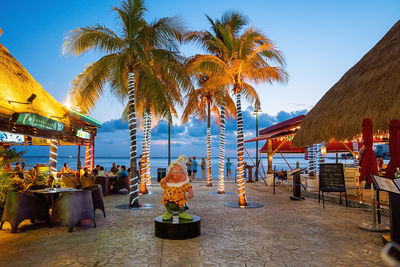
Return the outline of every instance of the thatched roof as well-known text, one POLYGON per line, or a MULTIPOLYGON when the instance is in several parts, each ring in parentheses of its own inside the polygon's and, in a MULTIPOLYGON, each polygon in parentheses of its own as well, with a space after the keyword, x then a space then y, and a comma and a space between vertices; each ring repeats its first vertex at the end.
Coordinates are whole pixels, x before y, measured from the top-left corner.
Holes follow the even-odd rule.
POLYGON ((49 139, 56 139, 63 143, 87 145, 93 142, 97 132, 97 127, 100 127, 100 123, 82 114, 69 110, 47 93, 9 52, 1 43, 0 46, 0 130, 24 134, 31 137, 37 137, 49 139), (56 131, 41 129, 27 125, 17 124, 9 119, 15 113, 33 113, 64 123, 64 131, 56 131), (76 134, 78 129, 82 129, 90 133, 92 137, 90 140, 78 137, 76 134), (31 104, 25 104, 10 102, 15 101, 25 103, 32 94, 37 95, 31 104))
POLYGON ((361 124, 363 119, 367 117, 372 118, 374 134, 378 134, 384 132, 388 132, 389 122, 400 117, 400 20, 390 30, 362 59, 348 71, 344 75, 320 100, 310 111, 303 120, 301 124, 301 128, 297 133, 294 139, 294 144, 298 146, 304 146, 334 139, 338 141, 343 140, 350 140, 361 134, 362 130, 361 124))
POLYGON ((54 98, 43 89, 39 83, 35 81, 31 75, 27 71, 9 52, 1 43, 0 45, 0 112, 4 114, 11 114, 15 112, 32 112, 49 118, 62 117, 66 114, 66 111, 61 104, 57 102, 54 98), (9 103, 8 100, 23 102, 25 102, 32 94, 36 94, 36 98, 32 104, 28 105, 13 103, 9 103))

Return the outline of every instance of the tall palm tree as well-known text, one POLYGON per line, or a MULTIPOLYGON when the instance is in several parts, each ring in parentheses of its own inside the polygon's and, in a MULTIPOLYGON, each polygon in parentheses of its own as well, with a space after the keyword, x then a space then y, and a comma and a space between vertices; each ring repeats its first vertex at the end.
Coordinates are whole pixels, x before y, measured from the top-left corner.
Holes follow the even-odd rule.
POLYGON ((64 44, 64 52, 79 55, 93 49, 106 54, 93 64, 87 66, 85 70, 74 79, 72 93, 76 102, 84 111, 89 112, 103 93, 105 85, 110 93, 123 101, 128 97, 128 115, 130 139, 130 160, 131 174, 129 200, 129 207, 139 207, 139 199, 138 174, 136 161, 137 155, 137 131, 136 108, 135 99, 139 103, 143 101, 142 95, 151 95, 152 100, 157 104, 154 108, 159 114, 165 114, 169 112, 171 96, 166 93, 166 87, 155 72, 152 62, 159 62, 169 75, 170 79, 174 78, 176 84, 181 88, 185 81, 176 70, 174 59, 178 56, 177 41, 181 41, 184 31, 181 20, 176 17, 168 17, 162 18, 153 23, 149 23, 144 19, 145 8, 142 0, 124 0, 119 7, 114 7, 122 26, 118 34, 109 28, 99 25, 83 27, 70 32, 64 44))
POLYGON ((232 91, 236 96, 237 128, 237 132, 238 182, 238 186, 239 206, 247 206, 245 191, 243 151, 243 120, 241 106, 241 100, 242 94, 251 102, 258 100, 258 95, 255 89, 250 83, 260 83, 285 82, 288 76, 284 69, 284 59, 280 52, 275 47, 272 41, 263 34, 252 27, 242 30, 238 28, 235 33, 232 29, 227 28, 224 37, 232 47, 232 54, 228 59, 224 60, 216 56, 208 55, 197 55, 191 59, 189 70, 194 69, 206 73, 213 73, 212 77, 205 83, 205 86, 215 87, 226 86, 232 86, 232 91))
MULTIPOLYGON (((237 12, 228 11, 224 13, 220 20, 214 20, 206 15, 206 17, 211 26, 211 31, 204 30, 202 31, 193 31, 186 34, 186 40, 195 42, 209 54, 217 57, 226 63, 232 56, 233 52, 233 38, 230 38, 230 35, 238 33, 242 26, 247 23, 247 18, 237 12)), ((236 109, 232 114, 227 112, 233 108, 226 109, 226 101, 232 102, 228 90, 228 86, 222 86, 221 89, 222 99, 220 103, 220 140, 219 163, 219 170, 218 193, 221 194, 225 193, 224 186, 224 171, 225 149, 225 120, 227 115, 230 116, 235 117, 236 109)))
MULTIPOLYGON (((219 107, 223 101, 225 102, 223 91, 219 88, 205 87, 204 85, 209 78, 201 73, 196 73, 195 75, 197 83, 199 88, 192 91, 187 95, 187 104, 183 113, 182 118, 182 122, 186 123, 191 115, 194 114, 198 118, 202 120, 207 120, 207 138, 206 136, 207 144, 207 186, 212 186, 211 163, 211 113, 214 113, 215 117, 220 121, 220 116, 219 107)), ((230 112, 234 111, 235 106, 231 98, 228 98, 228 103, 227 107, 230 112)))

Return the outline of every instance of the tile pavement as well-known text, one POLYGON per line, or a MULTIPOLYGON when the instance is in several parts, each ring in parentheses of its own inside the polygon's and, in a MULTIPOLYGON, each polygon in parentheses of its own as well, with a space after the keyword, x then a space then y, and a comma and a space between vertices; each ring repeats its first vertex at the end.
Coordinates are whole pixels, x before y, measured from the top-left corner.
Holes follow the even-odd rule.
MULTIPOLYGON (((163 213, 164 209, 160 202, 162 191, 158 184, 153 185, 152 194, 141 196, 140 203, 151 203, 156 205, 154 209, 142 210, 129 210, 117 209, 118 205, 127 203, 128 196, 124 194, 113 195, 105 197, 107 217, 104 219, 99 209, 96 213, 97 228, 93 228, 86 222, 74 228, 74 233, 68 233, 66 225, 59 225, 49 228, 44 225, 32 225, 26 220, 17 234, 11 234, 7 222, 4 230, 0 232, 0 266, 230 266, 384 266, 379 254, 383 246, 379 234, 367 232, 358 229, 359 222, 370 220, 370 214, 366 211, 351 209, 328 203, 324 209, 312 198, 301 202, 289 200, 289 192, 278 190, 277 195, 272 196, 272 190, 261 183, 247 184, 247 200, 264 204, 263 208, 249 209, 238 209, 226 207, 224 203, 237 201, 237 197, 232 194, 219 195, 210 193, 217 187, 203 187, 200 182, 194 182, 195 199, 189 201, 190 213, 202 216, 202 236, 193 239, 178 241, 160 239, 154 236, 153 218, 163 213)), ((226 184, 227 191, 234 192, 236 187, 232 181, 226 184)))

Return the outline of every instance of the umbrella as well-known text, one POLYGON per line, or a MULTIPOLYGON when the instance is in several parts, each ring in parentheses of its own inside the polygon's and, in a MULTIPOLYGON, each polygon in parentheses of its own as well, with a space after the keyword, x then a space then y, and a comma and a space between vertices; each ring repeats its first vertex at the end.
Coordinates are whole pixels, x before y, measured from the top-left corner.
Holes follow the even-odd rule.
POLYGON ((385 177, 392 179, 393 179, 395 175, 396 169, 400 167, 400 159, 399 148, 400 142, 399 138, 400 132, 400 124, 399 120, 391 120, 389 126, 389 150, 391 158, 389 163, 387 167, 385 177))
POLYGON ((363 141, 365 149, 362 156, 361 162, 361 166, 360 181, 366 180, 366 184, 372 184, 372 179, 371 174, 378 175, 378 169, 377 162, 375 154, 373 150, 373 137, 372 122, 370 118, 364 118, 362 122, 362 131, 363 141))

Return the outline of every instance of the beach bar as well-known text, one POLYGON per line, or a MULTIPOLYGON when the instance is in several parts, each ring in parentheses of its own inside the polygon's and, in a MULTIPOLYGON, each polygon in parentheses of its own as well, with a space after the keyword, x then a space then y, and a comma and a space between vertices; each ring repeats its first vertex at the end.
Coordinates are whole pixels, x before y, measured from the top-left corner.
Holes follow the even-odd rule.
MULTIPOLYGON (((57 101, 41 87, 19 62, 14 58, 4 46, 0 43, 0 86, 2 93, 0 96, 0 129, 1 137, 0 142, 3 146, 16 145, 46 145, 50 146, 50 171, 56 172, 57 154, 57 149, 59 145, 78 145, 80 150, 80 146, 85 146, 87 150, 91 152, 87 167, 93 168, 94 146, 95 138, 97 134, 97 130, 101 125, 99 122, 85 115, 66 107, 57 101), (17 143, 13 138, 17 135, 22 135, 17 143)), ((78 167, 80 167, 79 160, 78 155, 78 167)))

